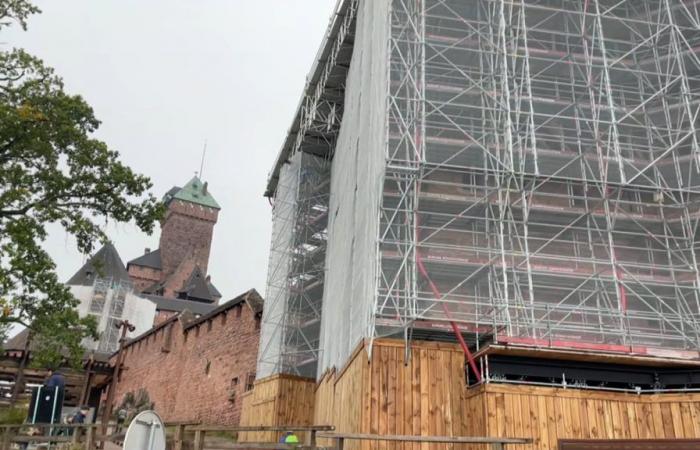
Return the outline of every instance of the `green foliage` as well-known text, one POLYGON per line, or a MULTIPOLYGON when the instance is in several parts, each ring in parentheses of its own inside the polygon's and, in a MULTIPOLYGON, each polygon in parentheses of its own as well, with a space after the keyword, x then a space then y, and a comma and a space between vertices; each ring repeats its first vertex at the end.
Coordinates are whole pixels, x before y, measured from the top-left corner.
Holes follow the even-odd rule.
POLYGON ((7 425, 22 424, 26 420, 28 413, 28 408, 15 406, 15 407, 0 408, 0 425, 7 425))
MULTIPOLYGON (((86 336, 94 336, 94 327, 71 312, 78 303, 57 278, 54 262, 42 247, 42 241, 47 238, 46 224, 58 223, 77 240, 78 248, 84 253, 91 253, 96 243, 107 241, 101 227, 108 221, 135 222, 141 230, 150 233, 163 212, 163 206, 148 191, 152 184, 147 177, 137 174, 119 161, 119 154, 92 136, 100 124, 89 105, 79 96, 66 93, 61 79, 40 60, 19 49, 3 50, 0 46, 0 333, 6 332, 11 325, 19 323, 32 328, 36 342, 40 343, 37 356, 45 349, 47 362, 55 361, 60 347, 67 348, 71 362, 80 351, 79 342, 86 336)), ((14 22, 25 29, 27 17, 40 11, 25 0, 0 0, 0 30, 14 22)))
POLYGON ((127 410, 127 419, 126 423, 128 423, 139 413, 143 411, 153 409, 154 405, 151 401, 148 393, 146 389, 142 388, 135 393, 133 391, 127 392, 124 396, 120 405, 113 410, 113 418, 116 419, 118 411, 121 409, 127 410))

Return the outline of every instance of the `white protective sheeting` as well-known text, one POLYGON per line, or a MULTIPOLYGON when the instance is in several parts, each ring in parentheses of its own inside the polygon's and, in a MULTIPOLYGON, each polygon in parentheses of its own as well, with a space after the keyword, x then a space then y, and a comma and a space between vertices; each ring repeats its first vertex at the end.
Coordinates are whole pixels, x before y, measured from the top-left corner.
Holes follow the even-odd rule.
POLYGON ((333 366, 340 367, 360 341, 371 334, 374 326, 373 304, 376 296, 377 256, 377 239, 379 227, 379 208, 382 190, 385 161, 387 109, 389 18, 390 0, 366 0, 359 3, 354 51, 346 85, 345 107, 342 125, 332 164, 330 205, 329 209, 328 246, 326 261, 326 282, 324 292, 321 335, 321 359, 319 373, 333 366))
POLYGON ((289 293, 288 279, 291 268, 291 251, 293 243, 293 229, 299 179, 300 157, 293 157, 288 164, 284 165, 280 171, 280 178, 275 197, 272 215, 272 236, 268 266, 267 285, 261 328, 260 343, 257 370, 257 377, 261 378, 281 372, 282 347, 285 315, 289 293))

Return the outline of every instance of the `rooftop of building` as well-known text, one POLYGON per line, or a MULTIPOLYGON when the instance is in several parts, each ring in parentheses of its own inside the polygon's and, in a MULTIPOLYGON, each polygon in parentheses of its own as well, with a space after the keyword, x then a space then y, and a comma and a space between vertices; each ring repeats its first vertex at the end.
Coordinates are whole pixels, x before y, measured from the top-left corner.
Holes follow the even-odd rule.
POLYGON ((165 195, 163 200, 166 205, 170 203, 173 200, 179 200, 196 204, 216 209, 221 209, 219 205, 208 190, 208 182, 202 182, 198 176, 194 176, 183 188, 176 186, 170 189, 165 195))
POLYGON ((124 264, 115 247, 111 242, 106 242, 94 255, 90 257, 76 273, 65 283, 68 285, 79 285, 92 286, 96 278, 112 279, 113 282, 126 281, 130 282, 130 278, 124 264))
POLYGON ((160 249, 158 249, 151 251, 147 248, 143 255, 128 261, 127 265, 134 265, 156 269, 162 269, 162 265, 160 249))
POLYGON ((141 293, 140 296, 142 296, 156 304, 156 310, 161 311, 166 311, 179 313, 183 311, 188 310, 197 316, 207 314, 218 307, 216 304, 190 300, 173 298, 168 298, 156 295, 141 293))

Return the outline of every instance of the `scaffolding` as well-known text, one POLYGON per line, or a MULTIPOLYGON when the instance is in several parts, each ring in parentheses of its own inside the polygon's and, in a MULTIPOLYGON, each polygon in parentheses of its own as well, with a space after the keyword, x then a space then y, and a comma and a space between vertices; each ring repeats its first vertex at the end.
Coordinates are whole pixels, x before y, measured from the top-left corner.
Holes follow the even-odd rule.
POLYGON ((120 331, 117 325, 125 316, 133 316, 132 308, 127 307, 127 296, 131 295, 134 286, 127 280, 115 280, 111 277, 97 277, 94 282, 87 306, 87 314, 95 318, 101 336, 96 340, 87 337, 83 343, 86 348, 103 353, 110 354, 116 351, 119 345, 120 331))
POLYGON ((317 369, 321 315, 324 281, 324 268, 326 252, 328 207, 330 184, 330 165, 327 160, 303 153, 297 153, 282 170, 273 209, 274 224, 269 263, 265 307, 257 372, 260 377, 275 373, 287 373, 301 376, 314 377, 317 369))
MULTIPOLYGON (((328 154, 333 157, 326 282, 322 320, 324 330, 336 330, 345 313, 335 304, 351 303, 363 309, 351 318, 363 323, 340 334, 322 331, 318 349, 327 355, 318 370, 341 366, 358 340, 391 337, 439 339, 456 330, 472 349, 488 342, 700 359, 700 273, 697 262, 700 209, 700 1, 694 0, 378 0, 358 2, 355 46, 348 76, 344 116, 337 145, 328 154), (349 204, 341 191, 356 187, 361 175, 342 183, 355 140, 370 134, 376 138, 361 149, 370 173, 379 173, 380 182, 354 196, 353 205, 360 202, 371 225, 356 226, 356 216, 341 216, 349 204), (360 249, 374 277, 342 281, 360 249), (380 131, 353 116, 379 117, 380 131), (356 242, 372 231, 372 253, 356 242), (370 299, 356 293, 358 284, 371 286, 370 299), (386 39, 363 39, 363 34, 383 32, 386 39), (346 252, 342 243, 352 239, 353 252, 346 252), (382 108, 371 104, 380 95, 382 108)), ((274 175, 268 186, 268 195, 276 189, 274 175)), ((289 153, 304 152, 303 147, 289 147, 289 153)))

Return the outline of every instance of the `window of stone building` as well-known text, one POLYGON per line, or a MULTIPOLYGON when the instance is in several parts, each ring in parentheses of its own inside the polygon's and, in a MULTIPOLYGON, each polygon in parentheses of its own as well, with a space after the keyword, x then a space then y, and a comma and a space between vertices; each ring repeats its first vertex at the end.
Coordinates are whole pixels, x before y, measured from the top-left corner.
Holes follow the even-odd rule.
POLYGON ((195 328, 195 337, 199 337, 200 328, 198 324, 195 328))
POLYGON ((238 377, 232 377, 231 381, 228 400, 232 403, 235 403, 236 397, 236 393, 239 380, 238 377))
POLYGON ((170 352, 172 344, 172 329, 173 325, 169 323, 169 325, 165 327, 164 334, 164 338, 162 348, 162 352, 170 352))
POLYGON ((254 386, 255 376, 256 376, 255 373, 249 373, 247 377, 245 389, 246 392, 252 390, 254 386))
POLYGON ((261 321, 260 317, 255 317, 255 330, 260 330, 261 325, 261 321))
POLYGON ((209 320, 207 323, 207 330, 209 333, 212 329, 213 324, 213 320, 209 320))
POLYGON ((227 312, 224 312, 222 315, 222 322, 221 320, 222 326, 226 324, 227 316, 228 315, 227 312))
POLYGON ((240 318, 242 313, 242 305, 240 305, 236 307, 236 318, 240 318))
POLYGON ((211 361, 207 359, 206 361, 205 368, 205 375, 208 375, 210 371, 211 365, 211 361))

